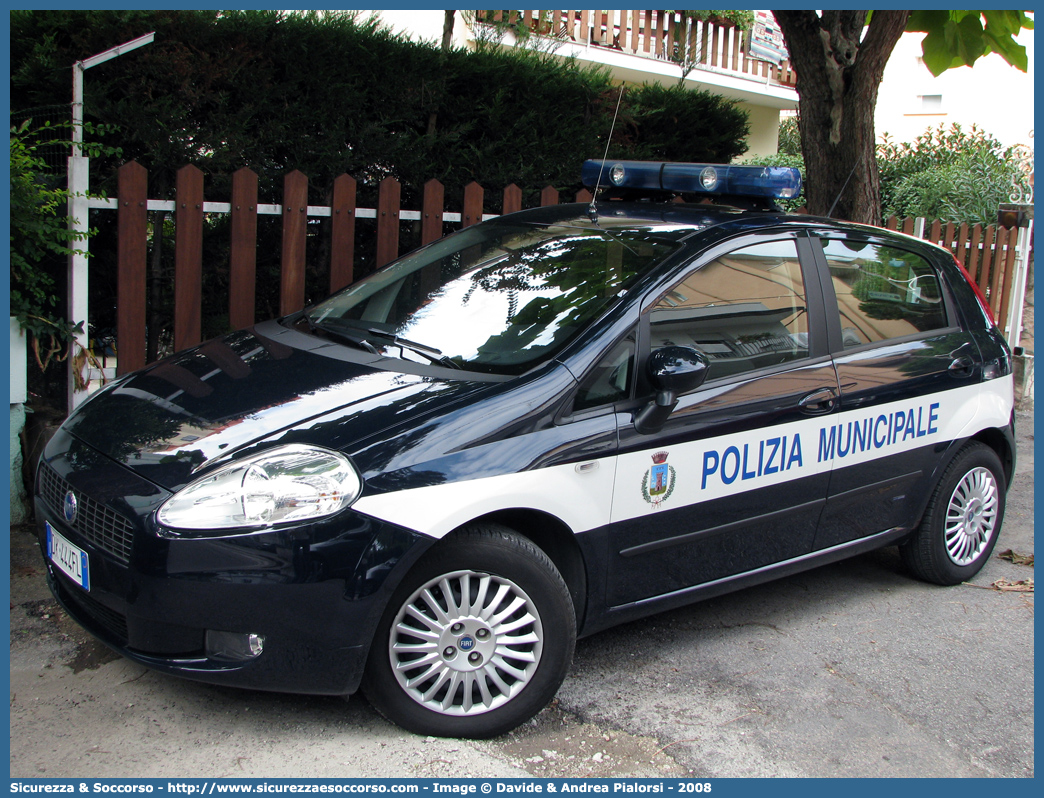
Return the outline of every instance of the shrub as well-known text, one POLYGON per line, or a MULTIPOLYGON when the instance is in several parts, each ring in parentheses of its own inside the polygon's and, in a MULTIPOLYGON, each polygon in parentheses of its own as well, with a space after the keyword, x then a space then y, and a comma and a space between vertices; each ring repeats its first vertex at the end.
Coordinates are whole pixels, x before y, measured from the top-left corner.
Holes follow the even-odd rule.
POLYGON ((54 359, 63 359, 62 353, 79 327, 72 327, 61 312, 59 280, 67 258, 73 254, 75 243, 83 237, 69 229, 69 219, 64 213, 69 193, 52 177, 48 175, 47 165, 39 151, 55 143, 59 130, 51 125, 34 130, 30 119, 11 129, 10 142, 10 313, 29 334, 36 360, 42 371, 54 359))
POLYGON ((1006 148, 996 139, 974 125, 967 131, 956 124, 947 129, 942 126, 925 132, 913 142, 897 144, 885 134, 878 150, 883 215, 910 216, 973 224, 995 224, 1000 204, 1008 201, 1014 186, 1024 179, 1013 156, 1012 148, 1006 148))

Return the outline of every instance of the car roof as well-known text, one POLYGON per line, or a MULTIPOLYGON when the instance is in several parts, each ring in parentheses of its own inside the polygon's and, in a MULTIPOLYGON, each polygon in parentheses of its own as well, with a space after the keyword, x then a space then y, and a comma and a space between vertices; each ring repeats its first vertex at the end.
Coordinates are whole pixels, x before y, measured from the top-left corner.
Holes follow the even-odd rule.
POLYGON ((675 239, 684 241, 697 234, 715 229, 718 238, 772 228, 808 229, 820 231, 828 230, 901 242, 906 246, 946 253, 931 242, 890 229, 812 215, 787 213, 780 211, 752 210, 717 204, 653 201, 608 200, 598 199, 592 216, 592 203, 570 203, 529 209, 513 213, 508 218, 514 221, 533 224, 563 224, 574 223, 586 226, 595 224, 610 231, 615 228, 649 227, 651 232, 672 232, 675 239))

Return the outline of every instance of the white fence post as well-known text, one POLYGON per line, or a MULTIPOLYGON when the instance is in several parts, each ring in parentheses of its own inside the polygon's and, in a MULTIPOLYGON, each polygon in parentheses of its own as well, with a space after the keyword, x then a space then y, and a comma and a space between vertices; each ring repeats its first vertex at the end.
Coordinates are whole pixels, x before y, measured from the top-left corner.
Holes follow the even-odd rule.
POLYGON ((86 383, 85 364, 82 359, 77 357, 77 352, 86 352, 89 347, 88 314, 88 251, 89 207, 88 203, 89 181, 89 158, 82 156, 69 156, 68 161, 68 180, 69 192, 68 207, 69 225, 74 234, 71 245, 75 253, 69 256, 68 277, 68 318, 72 324, 82 323, 83 332, 76 335, 70 349, 67 365, 68 382, 67 407, 70 413, 87 397, 87 390, 76 388, 77 378, 86 383))
MULTIPOLYGON (((1027 287, 1028 269, 1034 220, 1030 218, 1027 227, 1018 228, 1017 248, 1015 263, 1014 283, 1009 307, 1008 326, 1009 334, 1008 339, 1012 347, 1020 346, 1024 309, 1027 287)), ((1032 366, 1032 358, 1027 358, 1027 362, 1023 364, 1023 369, 1027 369, 1023 375, 1022 400, 1032 402, 1034 398, 1034 386, 1032 366)))
POLYGON ((1010 301, 1007 328, 1009 332, 1009 341, 1012 346, 1019 346, 1022 330, 1023 316, 1027 283, 1029 256, 1029 242, 1032 236, 1033 220, 1029 219, 1028 227, 1018 227, 1013 288, 1010 301))

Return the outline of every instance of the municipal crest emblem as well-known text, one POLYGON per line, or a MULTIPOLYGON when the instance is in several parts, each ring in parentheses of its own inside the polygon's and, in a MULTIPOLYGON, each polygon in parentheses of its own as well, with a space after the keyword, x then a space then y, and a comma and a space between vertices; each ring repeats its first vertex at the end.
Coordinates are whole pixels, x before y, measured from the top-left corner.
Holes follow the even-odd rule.
POLYGON ((653 463, 652 467, 645 472, 641 487, 643 498, 656 509, 673 493, 676 482, 676 470, 667 462, 668 452, 657 452, 651 456, 653 463))

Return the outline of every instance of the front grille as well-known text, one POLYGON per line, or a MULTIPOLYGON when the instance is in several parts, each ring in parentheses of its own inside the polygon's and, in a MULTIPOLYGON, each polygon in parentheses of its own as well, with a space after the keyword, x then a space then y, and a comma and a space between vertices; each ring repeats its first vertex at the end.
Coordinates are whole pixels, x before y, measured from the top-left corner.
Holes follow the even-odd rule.
POLYGON ((121 643, 126 644, 128 637, 128 629, 126 616, 102 604, 78 587, 74 586, 56 569, 51 569, 59 589, 59 597, 67 604, 72 604, 84 614, 91 618, 102 627, 117 637, 121 643))
MULTIPOLYGON (((72 526, 84 539, 124 564, 129 563, 134 533, 133 527, 129 520, 78 491, 74 491, 77 499, 77 514, 72 526)), ((60 476, 46 463, 41 463, 39 489, 44 500, 56 515, 63 517, 63 506, 65 495, 72 489, 68 482, 60 476)))

